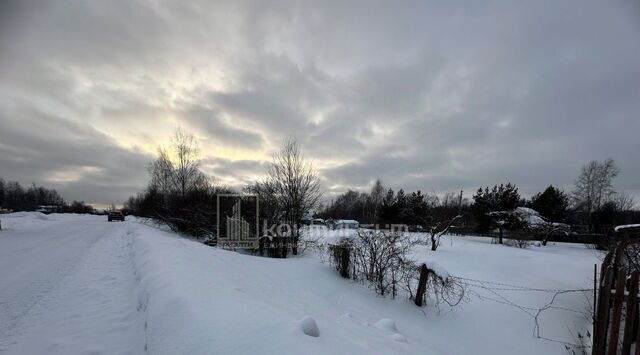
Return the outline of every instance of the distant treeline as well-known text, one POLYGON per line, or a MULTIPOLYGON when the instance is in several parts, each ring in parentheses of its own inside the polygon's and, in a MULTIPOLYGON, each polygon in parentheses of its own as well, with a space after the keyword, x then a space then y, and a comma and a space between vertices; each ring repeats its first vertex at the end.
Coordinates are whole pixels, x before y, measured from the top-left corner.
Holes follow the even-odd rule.
POLYGON ((496 222, 491 212, 510 211, 518 207, 528 207, 534 209, 549 221, 565 223, 575 226, 576 230, 587 233, 610 233, 614 225, 640 223, 640 211, 634 209, 635 205, 631 196, 612 190, 612 180, 620 173, 612 159, 603 162, 591 161, 583 167, 573 191, 568 194, 556 187, 550 185, 544 190, 527 199, 521 197, 516 186, 511 183, 482 187, 477 190, 470 201, 458 193, 450 192, 443 195, 429 194, 418 191, 407 193, 401 188, 396 193, 390 188, 385 188, 380 180, 376 180, 369 192, 348 191, 338 196, 316 215, 322 218, 345 219, 355 219, 364 224, 379 224, 400 223, 428 228, 441 221, 448 220, 459 214, 464 216, 462 222, 468 231, 484 232, 495 227, 496 222))
POLYGON ((354 219, 364 224, 396 224, 419 225, 429 225, 436 221, 453 218, 454 216, 468 212, 470 207, 468 199, 462 198, 457 193, 449 193, 439 196, 435 194, 426 194, 419 190, 414 192, 405 193, 404 189, 400 189, 395 193, 393 189, 383 186, 382 181, 377 179, 369 192, 361 192, 350 190, 336 197, 332 202, 317 213, 318 217, 326 219, 354 219))
POLYGON ((41 206, 49 206, 51 211, 66 213, 92 213, 94 210, 92 206, 86 204, 82 201, 74 201, 67 203, 55 189, 50 189, 40 186, 38 186, 34 183, 28 187, 23 187, 20 183, 13 181, 6 181, 0 177, 0 206, 3 210, 18 211, 35 211, 41 206))
MULTIPOLYGON (((260 220, 270 225, 285 223, 296 226, 307 216, 338 219, 354 219, 363 224, 404 224, 425 229, 443 225, 454 219, 462 230, 480 232, 495 228, 497 223, 504 227, 504 220, 495 220, 510 214, 497 212, 512 211, 519 206, 533 208, 549 221, 571 224, 580 232, 609 233, 614 225, 640 222, 640 212, 634 209, 634 199, 623 193, 614 191, 612 181, 620 172, 613 160, 592 161, 584 165, 571 192, 567 193, 556 187, 550 186, 528 199, 522 198, 514 184, 509 183, 479 188, 470 199, 464 198, 461 192, 451 192, 440 195, 425 193, 421 191, 406 192, 403 188, 395 191, 377 179, 369 191, 363 192, 350 190, 334 198, 330 204, 322 206, 318 176, 310 162, 306 161, 294 139, 287 140, 268 166, 266 179, 248 184, 241 191, 258 195, 260 202, 260 220)), ((165 223, 174 230, 199 237, 215 237, 216 195, 222 193, 233 193, 232 189, 219 184, 216 179, 201 170, 197 145, 193 136, 178 130, 170 147, 160 147, 158 158, 149 165, 150 180, 147 188, 125 202, 125 208, 133 214, 150 217, 165 223)))

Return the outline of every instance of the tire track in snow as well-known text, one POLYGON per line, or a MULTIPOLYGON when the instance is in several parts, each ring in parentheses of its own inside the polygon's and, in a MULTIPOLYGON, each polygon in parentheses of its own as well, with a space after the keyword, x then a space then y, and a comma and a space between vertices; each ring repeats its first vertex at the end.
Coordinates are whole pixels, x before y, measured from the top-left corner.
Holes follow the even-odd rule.
POLYGON ((0 245, 2 252, 2 262, 0 262, 0 319, 0 350, 12 342, 11 337, 16 335, 23 318, 34 310, 36 305, 45 301, 49 296, 85 256, 87 251, 106 232, 106 227, 98 226, 93 226, 89 229, 86 225, 62 226, 53 222, 51 226, 34 230, 24 231, 3 235, 0 245), (62 243, 64 247, 57 247, 62 243))
POLYGON ((121 224, 99 224, 94 222, 87 224, 88 229, 99 230, 97 239, 68 273, 55 289, 42 298, 20 319, 20 323, 6 340, 8 353, 47 353, 51 354, 90 353, 142 353, 144 346, 143 309, 138 308, 137 279, 132 258, 132 242, 127 223, 121 224))

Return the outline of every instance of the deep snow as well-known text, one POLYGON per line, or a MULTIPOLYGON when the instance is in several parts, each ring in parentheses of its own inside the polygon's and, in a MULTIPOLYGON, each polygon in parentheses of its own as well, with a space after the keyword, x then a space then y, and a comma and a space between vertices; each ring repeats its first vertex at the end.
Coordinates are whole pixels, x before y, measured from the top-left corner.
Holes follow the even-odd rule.
MULTIPOLYGON (((86 353, 219 354, 386 354, 390 353, 443 354, 567 354, 563 344, 533 337, 533 318, 525 311, 546 305, 553 294, 542 290, 525 290, 511 286, 520 285, 536 289, 582 289, 591 287, 593 264, 598 262, 598 253, 579 245, 553 245, 523 249, 491 244, 487 238, 444 237, 436 253, 419 246, 414 255, 440 266, 454 277, 465 277, 470 284, 469 302, 452 309, 418 308, 406 299, 383 299, 362 285, 338 277, 337 273, 310 253, 303 257, 284 259, 261 258, 208 247, 132 219, 122 223, 107 223, 106 217, 34 214, 0 215, 3 225, 0 238, 0 349, 10 353, 37 353, 70 354, 86 353), (490 281, 495 284, 478 283, 474 280, 490 281)), ((568 309, 551 308, 540 316, 541 336, 568 342, 576 342, 571 333, 588 329, 589 321, 580 313, 589 303, 589 292, 574 292, 561 295, 555 304, 568 309)))

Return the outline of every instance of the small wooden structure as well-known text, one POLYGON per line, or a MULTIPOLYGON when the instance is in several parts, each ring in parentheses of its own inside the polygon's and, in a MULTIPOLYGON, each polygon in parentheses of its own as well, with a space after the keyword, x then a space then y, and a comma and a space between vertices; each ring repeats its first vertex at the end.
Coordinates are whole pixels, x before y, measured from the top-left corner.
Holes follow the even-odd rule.
MULTIPOLYGON (((635 354, 640 355, 640 308, 638 304, 639 294, 639 271, 630 272, 621 260, 627 244, 639 241, 640 227, 632 230, 616 229, 616 245, 611 249, 601 264, 599 282, 595 284, 594 307, 594 322, 592 355, 602 355, 606 354, 613 355, 620 354, 627 355, 631 353, 631 346, 635 343, 635 354)), ((594 284, 597 271, 594 267, 594 284)))

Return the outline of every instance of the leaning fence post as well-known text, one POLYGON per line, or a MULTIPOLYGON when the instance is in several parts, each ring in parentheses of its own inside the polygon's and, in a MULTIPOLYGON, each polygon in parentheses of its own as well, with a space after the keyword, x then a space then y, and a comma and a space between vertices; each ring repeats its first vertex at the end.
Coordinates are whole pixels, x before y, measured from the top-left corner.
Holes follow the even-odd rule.
POLYGON ((617 355, 617 351, 619 334, 621 320, 622 308, 624 297, 626 274, 624 270, 621 267, 617 274, 613 313, 611 323, 611 332, 609 344, 609 348, 608 355, 617 355))
POLYGON ((350 249, 348 245, 342 245, 339 247, 340 253, 340 273, 343 278, 349 278, 350 260, 350 249))
POLYGON ((597 264, 594 264, 593 285, 593 307, 592 328, 592 345, 595 345, 596 323, 597 319, 597 288, 598 290, 597 283, 597 264))
POLYGON ((635 341, 636 345, 635 349, 636 349, 635 353, 636 355, 640 355, 640 325, 637 332, 635 341))
POLYGON ((631 346, 634 336, 633 331, 636 319, 637 305, 637 297, 638 289, 639 275, 638 271, 634 271, 631 276, 631 279, 629 291, 629 296, 627 300, 625 324, 624 330, 623 341, 621 352, 624 355, 629 355, 630 353, 631 346))
POLYGON ((611 290, 612 276, 612 270, 610 269, 612 256, 609 252, 601 265, 601 270, 598 294, 598 306, 596 310, 596 324, 592 351, 592 355, 603 355, 606 349, 607 319, 609 315, 609 302, 611 290))
POLYGON ((425 263, 423 263, 420 268, 420 273, 418 285, 414 301, 417 306, 422 307, 423 303, 424 296, 426 292, 426 287, 428 279, 428 275, 429 271, 425 263))

